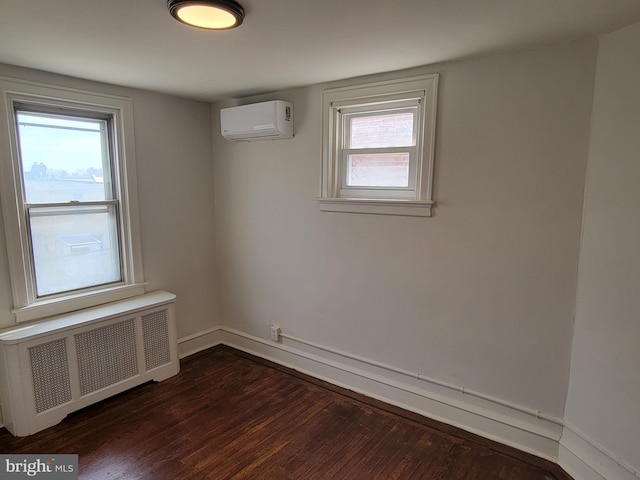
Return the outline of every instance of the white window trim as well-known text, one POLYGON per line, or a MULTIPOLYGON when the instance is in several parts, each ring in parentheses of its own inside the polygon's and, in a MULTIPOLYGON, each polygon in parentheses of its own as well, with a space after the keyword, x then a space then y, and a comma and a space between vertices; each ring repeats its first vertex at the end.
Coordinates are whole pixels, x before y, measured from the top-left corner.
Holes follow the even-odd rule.
POLYGON ((325 90, 322 95, 323 121, 323 149, 320 194, 318 202, 321 211, 326 212, 355 213, 428 217, 432 216, 432 209, 435 205, 433 198, 433 183, 438 80, 438 73, 421 76, 325 90), (341 180, 340 170, 342 162, 338 159, 339 151, 336 125, 338 108, 361 104, 367 100, 396 98, 410 92, 424 92, 422 114, 422 129, 419 133, 418 147, 420 159, 418 160, 415 197, 411 198, 350 198, 340 196, 341 180))
POLYGON ((142 258, 133 127, 132 99, 0 77, 0 166, 2 195, 1 197, 14 307, 12 311, 17 322, 29 321, 131 297, 145 292, 142 258), (116 136, 116 153, 118 160, 114 166, 116 179, 119 185, 123 266, 123 283, 40 299, 35 298, 26 220, 20 208, 21 188, 21 177, 18 168, 18 147, 15 132, 14 103, 30 103, 48 106, 59 106, 92 112, 113 113, 116 136))

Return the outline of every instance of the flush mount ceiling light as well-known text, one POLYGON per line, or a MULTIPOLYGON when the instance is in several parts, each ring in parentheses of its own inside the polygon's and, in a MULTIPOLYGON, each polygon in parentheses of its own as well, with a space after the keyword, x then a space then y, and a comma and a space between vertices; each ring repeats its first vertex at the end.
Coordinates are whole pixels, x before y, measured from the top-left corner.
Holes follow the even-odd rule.
POLYGON ((241 5, 233 0, 168 0, 167 5, 171 15, 179 21, 188 25, 200 28, 214 30, 223 30, 238 27, 243 21, 245 13, 241 5))

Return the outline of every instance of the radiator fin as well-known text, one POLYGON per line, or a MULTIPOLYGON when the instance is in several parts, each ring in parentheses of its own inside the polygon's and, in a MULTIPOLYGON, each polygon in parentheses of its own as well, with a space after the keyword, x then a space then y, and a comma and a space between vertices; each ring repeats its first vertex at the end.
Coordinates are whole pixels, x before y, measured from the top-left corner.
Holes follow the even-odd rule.
POLYGON ((67 355, 66 338, 28 348, 31 366, 36 412, 40 413, 70 401, 72 397, 67 355))
POLYGON ((171 356, 169 338, 168 314, 167 310, 162 310, 142 316, 142 322, 146 371, 171 362, 171 356))
POLYGON ((80 389, 81 395, 84 395, 132 377, 138 374, 138 369, 136 349, 135 318, 75 335, 76 348, 78 365, 80 389))

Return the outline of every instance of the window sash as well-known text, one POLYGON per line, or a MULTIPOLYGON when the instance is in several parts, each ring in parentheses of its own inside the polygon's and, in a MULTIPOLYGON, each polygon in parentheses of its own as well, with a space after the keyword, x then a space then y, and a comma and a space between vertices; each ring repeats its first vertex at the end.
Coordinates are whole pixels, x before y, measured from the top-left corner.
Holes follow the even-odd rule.
MULTIPOLYGON (((17 138, 17 153, 21 173, 22 195, 22 202, 26 204, 28 202, 42 204, 51 203, 44 200, 37 202, 30 198, 27 182, 26 161, 23 145, 27 132, 21 129, 24 123, 20 121, 20 116, 29 116, 61 121, 68 121, 76 122, 84 120, 88 123, 93 123, 99 125, 99 129, 91 132, 99 134, 100 164, 102 171, 102 187, 100 197, 93 200, 111 200, 117 198, 113 176, 115 169, 114 149, 113 116, 97 112, 76 111, 69 108, 54 108, 26 103, 15 103, 14 108, 14 116, 17 138)), ((75 127, 56 125, 31 124, 32 127, 42 129, 81 130, 75 127)), ((61 202, 67 201, 66 197, 62 198, 61 202)), ((88 171, 92 166, 87 167, 88 171)))
POLYGON ((341 112, 341 121, 343 128, 342 148, 376 148, 374 147, 353 147, 352 142, 352 119, 368 118, 384 116, 390 116, 400 114, 410 113, 413 117, 411 134, 412 138, 411 142, 401 145, 384 145, 377 148, 409 147, 416 146, 418 139, 418 135, 420 124, 420 113, 419 104, 412 108, 385 108, 380 110, 359 112, 358 114, 341 112))
POLYGON ((417 151, 416 147, 392 147, 386 148, 348 149, 343 149, 340 163, 341 171, 341 183, 339 192, 340 196, 355 196, 366 195, 372 192, 377 196, 387 197, 400 195, 404 198, 410 196, 415 193, 415 189, 417 173, 417 151), (356 155, 402 154, 407 153, 409 158, 407 187, 389 185, 385 186, 363 185, 349 185, 349 177, 350 157, 356 155), (387 194, 383 194, 386 190, 387 194))
POLYGON ((336 107, 337 137, 336 151, 335 155, 338 177, 338 183, 337 198, 382 198, 415 199, 417 195, 418 166, 419 132, 421 127, 422 103, 419 99, 396 98, 392 101, 388 101, 353 105, 349 107, 336 107), (387 114, 402 113, 411 112, 413 116, 412 134, 413 144, 408 146, 392 147, 349 148, 351 132, 350 127, 352 118, 357 117, 381 116, 387 114), (349 159, 351 155, 381 154, 388 154, 401 153, 409 153, 408 181, 406 187, 400 186, 349 185, 349 159))
POLYGON ((25 205, 29 235, 29 245, 33 287, 36 298, 41 299, 111 285, 121 284, 123 280, 122 248, 119 232, 119 201, 112 200, 100 202, 75 202, 69 203, 25 205))
MULTIPOLYGON (((20 168, 21 197, 19 201, 23 205, 26 217, 26 227, 28 246, 27 254, 30 267, 29 290, 34 301, 53 296, 62 296, 103 286, 123 283, 123 266, 119 204, 112 180, 112 173, 115 169, 112 127, 114 116, 76 109, 72 107, 53 108, 36 104, 16 102, 13 107, 17 138, 17 155, 20 168), (41 135, 49 129, 60 129, 60 135, 49 139, 54 144, 62 139, 64 130, 77 130, 73 123, 85 121, 98 127, 94 132, 98 134, 100 166, 104 176, 100 195, 104 200, 81 201, 55 202, 58 192, 53 192, 54 202, 43 200, 27 204, 27 196, 33 196, 27 185, 25 149, 30 148, 36 140, 26 141, 27 131, 21 129, 27 117, 33 117, 31 127, 40 129, 41 135), (75 235, 96 239, 80 248, 63 240, 75 235), (64 216, 77 215, 73 222, 64 221, 64 216), (48 125, 47 119, 59 121, 48 125), (65 126, 65 121, 73 122, 65 126)), ((78 193, 62 191, 63 200, 78 193)), ((80 168, 91 168, 84 156, 80 168)), ((84 191, 80 186, 79 191, 81 196, 91 195, 89 190, 84 191)), ((70 168, 69 159, 62 160, 64 167, 70 168)))

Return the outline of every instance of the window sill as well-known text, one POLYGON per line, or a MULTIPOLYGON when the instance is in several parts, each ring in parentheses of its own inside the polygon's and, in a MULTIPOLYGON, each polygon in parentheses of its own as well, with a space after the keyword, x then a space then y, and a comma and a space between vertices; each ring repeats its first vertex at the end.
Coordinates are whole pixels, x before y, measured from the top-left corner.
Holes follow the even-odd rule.
POLYGON ((319 209, 323 212, 354 213, 359 214, 389 215, 417 217, 432 217, 432 208, 436 203, 432 201, 398 200, 380 199, 332 198, 318 198, 319 209))
POLYGON ((34 302, 33 304, 13 310, 17 324, 63 314, 112 302, 144 294, 146 283, 137 283, 139 284, 126 285, 108 288, 99 290, 34 302))

